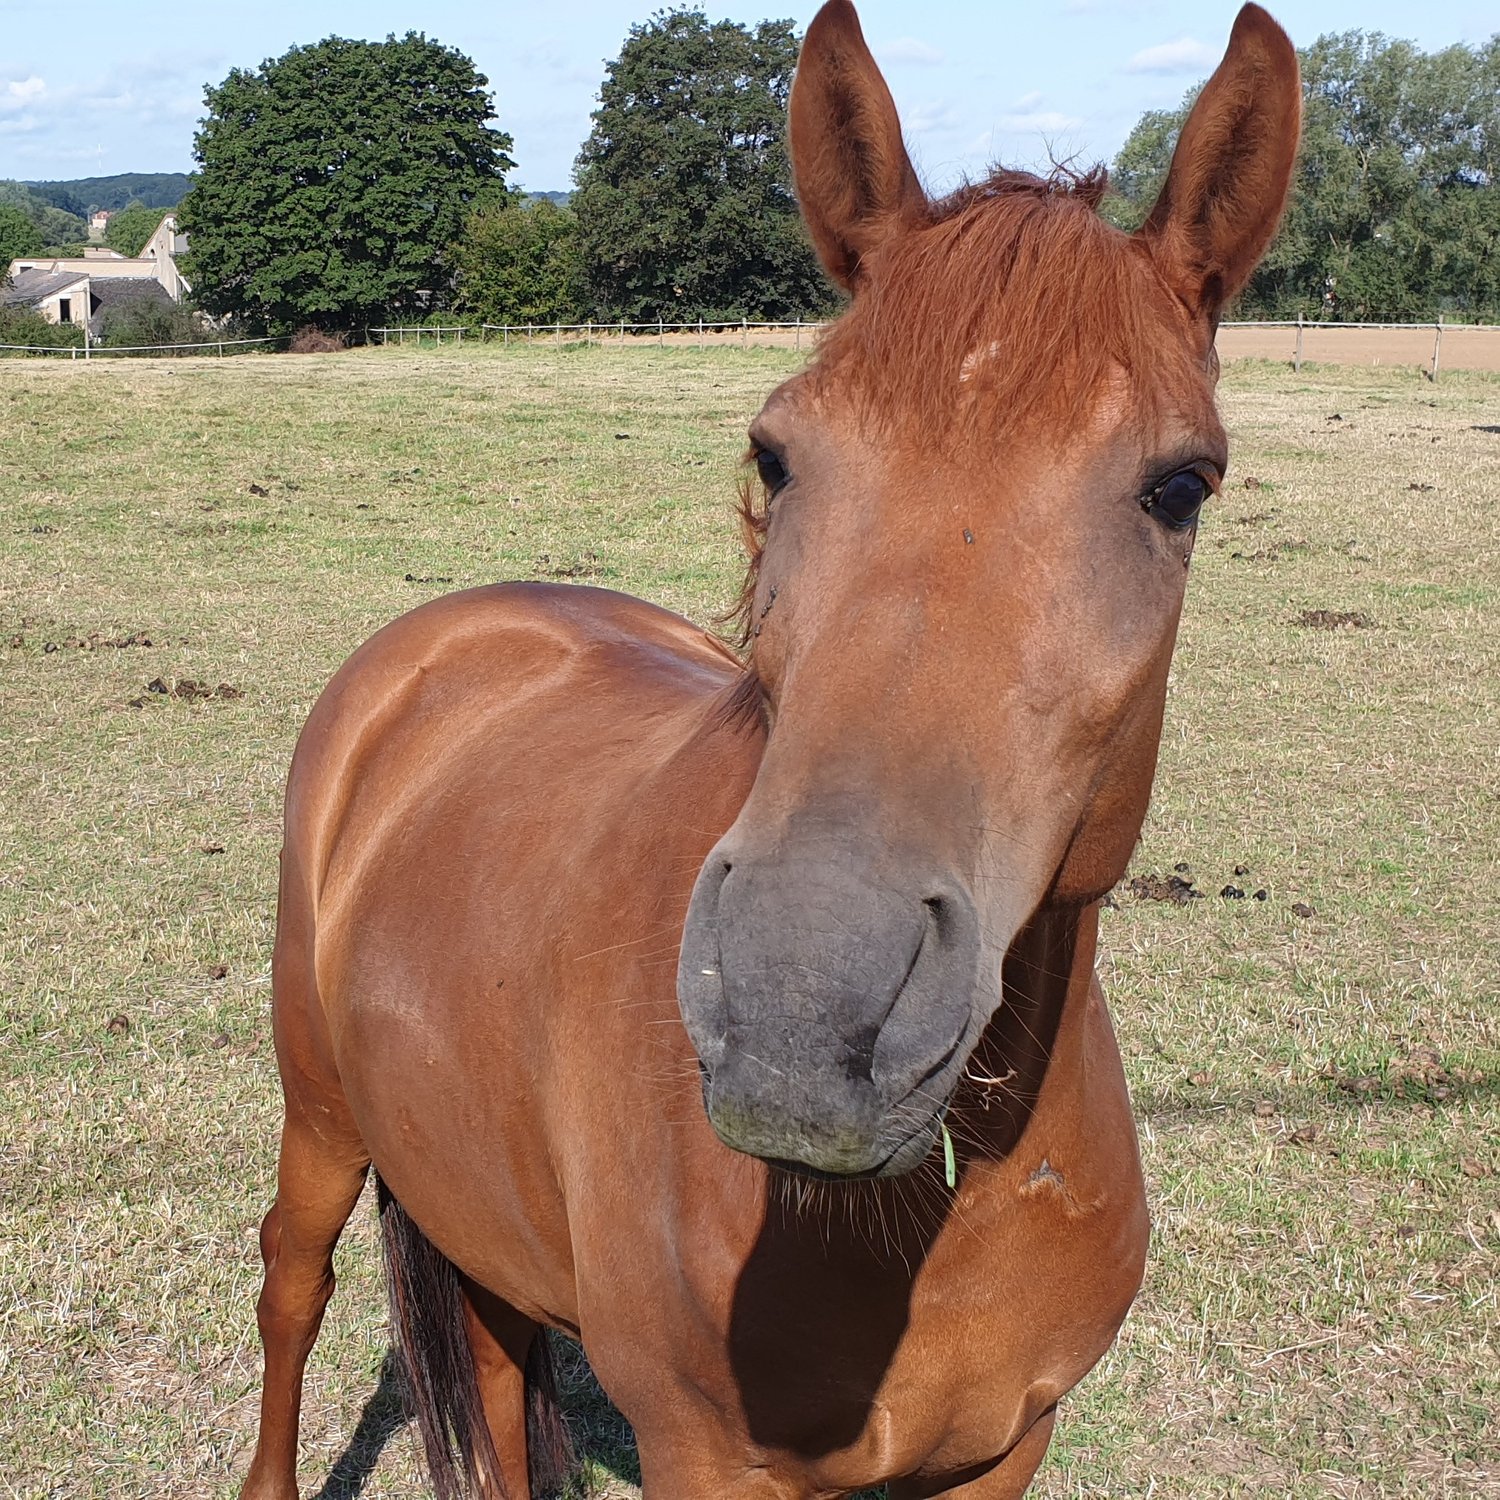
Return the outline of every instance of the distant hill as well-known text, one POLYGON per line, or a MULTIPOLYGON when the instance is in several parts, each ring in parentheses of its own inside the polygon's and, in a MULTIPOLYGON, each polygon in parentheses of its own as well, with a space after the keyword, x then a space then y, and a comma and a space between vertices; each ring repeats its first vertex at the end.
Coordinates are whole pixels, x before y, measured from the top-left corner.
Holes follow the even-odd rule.
POLYGON ((0 179, 0 203, 13 204, 26 214, 38 228, 47 246, 59 246, 83 241, 88 233, 85 220, 62 209, 33 189, 14 181, 0 179))
POLYGON ((565 207, 569 205, 573 194, 567 191, 545 191, 533 192, 529 191, 525 193, 526 200, 546 200, 556 205, 565 207))
POLYGON ((68 213, 84 218, 95 209, 113 211, 125 208, 131 201, 138 201, 151 208, 170 209, 178 205, 189 190, 191 177, 184 173, 130 174, 57 181, 35 181, 22 184, 35 194, 68 213))

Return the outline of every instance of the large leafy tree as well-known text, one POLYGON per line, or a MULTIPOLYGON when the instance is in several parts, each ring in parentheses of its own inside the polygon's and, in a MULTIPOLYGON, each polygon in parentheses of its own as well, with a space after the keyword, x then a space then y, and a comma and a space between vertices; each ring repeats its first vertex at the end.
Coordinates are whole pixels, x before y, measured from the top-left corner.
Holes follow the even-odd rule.
MULTIPOLYGON (((1282 233, 1238 303, 1242 314, 1281 317, 1302 314, 1352 320, 1428 319, 1441 312, 1462 318, 1500 318, 1500 36, 1479 48, 1456 46, 1431 54, 1378 34, 1325 35, 1301 52, 1305 95, 1304 136, 1296 186, 1282 233)), ((1159 190, 1196 88, 1177 111, 1152 111, 1142 117, 1116 159, 1111 216, 1128 228, 1142 221, 1159 190)))
POLYGON ((710 23, 700 9, 665 11, 632 28, 618 58, 609 64, 590 134, 577 160, 573 203, 589 295, 597 314, 634 320, 754 317, 781 318, 824 311, 833 299, 803 230, 793 197, 785 137, 786 109, 799 43, 791 21, 763 21, 752 30, 728 21, 710 23))
POLYGON ((487 81, 464 55, 416 33, 375 43, 337 38, 293 50, 253 72, 237 69, 205 95, 208 112, 194 141, 199 173, 177 216, 190 241, 188 275, 201 306, 211 314, 235 316, 250 325, 282 329, 301 324, 347 329, 445 301, 452 280, 445 253, 459 235, 470 203, 512 169, 510 137, 487 126, 493 115, 487 81))
POLYGON ((569 207, 542 199, 525 201, 518 195, 503 195, 485 201, 471 212, 462 239, 454 246, 453 258, 458 275, 458 305, 490 322, 510 324, 574 322, 585 316, 586 306, 576 218, 569 207))

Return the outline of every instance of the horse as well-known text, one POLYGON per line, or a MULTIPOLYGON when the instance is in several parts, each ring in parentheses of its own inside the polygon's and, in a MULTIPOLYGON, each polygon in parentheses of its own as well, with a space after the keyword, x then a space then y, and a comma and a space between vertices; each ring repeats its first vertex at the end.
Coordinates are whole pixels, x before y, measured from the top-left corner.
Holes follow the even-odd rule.
POLYGON ((1124 873, 1147 809, 1197 518, 1226 471, 1226 436, 1215 409, 1217 320, 1267 248, 1285 205, 1297 147, 1301 87, 1292 44, 1266 11, 1247 3, 1182 132, 1158 201, 1134 234, 1099 216, 1103 174, 997 172, 936 201, 918 183, 891 96, 847 0, 828 0, 807 30, 789 108, 793 173, 812 246, 851 300, 805 369, 775 390, 751 425, 742 516, 751 559, 740 611, 743 650, 652 604, 596 588, 514 582, 429 601, 376 633, 339 669, 308 718, 289 769, 273 970, 273 1024, 285 1105, 276 1198, 261 1227, 264 1376, 259 1433, 242 1500, 293 1500, 302 1373, 333 1285, 332 1248, 374 1168, 394 1315, 437 1494, 536 1500, 566 1459, 544 1329, 579 1338, 602 1387, 633 1426, 646 1500, 811 1500, 885 1484, 892 1499, 1012 1500, 1030 1486, 1065 1395, 1110 1347, 1143 1278, 1149 1217, 1124 1071, 1094 968, 1099 904, 1124 873))

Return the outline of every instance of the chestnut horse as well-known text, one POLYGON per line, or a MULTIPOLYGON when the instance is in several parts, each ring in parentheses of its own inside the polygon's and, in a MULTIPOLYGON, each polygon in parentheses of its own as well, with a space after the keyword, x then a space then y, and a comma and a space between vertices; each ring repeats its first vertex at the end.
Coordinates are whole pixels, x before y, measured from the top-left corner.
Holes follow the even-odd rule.
POLYGON ((439 1493, 535 1497, 560 1426, 547 1410, 544 1326, 580 1337, 600 1381, 634 1428, 647 1500, 840 1496, 884 1482, 893 1496, 1018 1497, 1046 1450, 1058 1403, 1112 1342, 1142 1279, 1149 1220, 1120 1057, 1093 969, 1098 903, 1123 874, 1147 806, 1196 517, 1227 464, 1214 398, 1216 319, 1273 237, 1293 170, 1301 99, 1294 50, 1265 11, 1247 4, 1181 135, 1161 197, 1139 233, 1121 233, 1096 214, 1103 178, 1003 173, 932 202, 909 164, 894 106, 847 0, 829 0, 807 32, 791 103, 791 150, 804 216, 824 266, 853 296, 809 369, 775 391, 749 430, 765 498, 745 507, 754 562, 743 603, 748 663, 684 620, 631 597, 575 586, 501 585, 441 598, 395 621, 355 652, 313 709, 290 769, 274 970, 275 1035, 286 1103, 277 1199, 262 1225, 264 1404, 245 1500, 293 1500, 301 1376, 333 1284, 331 1251, 373 1164, 381 1189, 393 1302, 439 1493))

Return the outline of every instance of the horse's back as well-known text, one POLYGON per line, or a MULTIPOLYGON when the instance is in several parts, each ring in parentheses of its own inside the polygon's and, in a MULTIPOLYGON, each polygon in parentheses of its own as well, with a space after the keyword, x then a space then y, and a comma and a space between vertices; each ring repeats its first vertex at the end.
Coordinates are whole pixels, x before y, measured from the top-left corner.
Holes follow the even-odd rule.
MULTIPOLYGON (((618 1007, 619 962, 597 958, 635 940, 650 963, 652 1009, 669 1009, 676 939, 697 865, 738 809, 758 761, 759 736, 722 724, 718 704, 741 670, 724 646, 676 615, 620 594, 574 586, 504 585, 439 598, 385 627, 351 657, 316 704, 298 745, 289 782, 277 959, 278 1032, 294 1044, 296 1073, 323 1070, 351 1109, 365 1147, 400 1199, 466 1270, 483 1276, 495 1247, 481 1243, 497 1221, 531 1222, 538 1242, 507 1247, 511 1271, 533 1262, 536 1308, 558 1317, 567 1279, 561 1187, 571 1138, 537 1149, 551 1121, 577 1121, 606 1075, 643 1034, 640 1014, 618 1007), (474 1205, 472 1241, 445 1205, 462 1181, 489 1183, 510 1202, 474 1205)), ((519 1281, 501 1288, 525 1303, 519 1281)))

